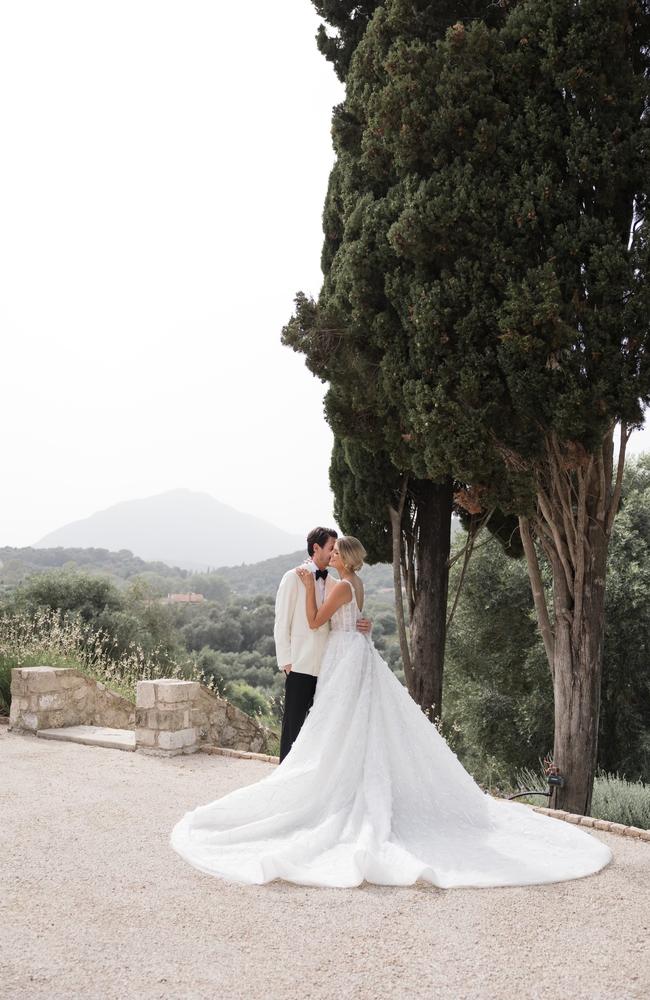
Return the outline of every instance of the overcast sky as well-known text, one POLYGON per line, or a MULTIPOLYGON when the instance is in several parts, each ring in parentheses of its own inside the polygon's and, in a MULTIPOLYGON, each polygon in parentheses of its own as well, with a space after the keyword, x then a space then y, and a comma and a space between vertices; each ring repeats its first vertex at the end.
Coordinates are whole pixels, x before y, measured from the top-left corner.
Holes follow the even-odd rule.
MULTIPOLYGON (((317 296, 320 287, 321 211, 333 157, 330 138, 331 107, 342 99, 342 88, 313 41, 318 22, 309 0, 250 0, 241 4, 170 0, 24 0, 0 3, 0 275, 0 318, 3 364, 0 403, 3 438, 0 545, 28 545, 55 528, 117 502, 180 487, 209 492, 221 501, 298 533, 333 518, 328 476, 331 435, 322 415, 323 386, 306 371, 302 357, 281 346, 280 335, 298 289, 317 296)), ((650 449, 650 430, 632 440, 633 450, 650 449)))

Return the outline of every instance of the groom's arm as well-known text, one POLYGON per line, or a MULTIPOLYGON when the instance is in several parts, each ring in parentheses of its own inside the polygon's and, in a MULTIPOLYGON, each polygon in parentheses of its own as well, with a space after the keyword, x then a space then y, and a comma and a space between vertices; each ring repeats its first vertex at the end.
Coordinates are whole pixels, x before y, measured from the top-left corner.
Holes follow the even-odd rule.
POLYGON ((301 585, 293 569, 283 577, 276 596, 275 613, 274 636, 278 668, 282 670, 291 665, 291 625, 298 595, 298 589, 301 585))

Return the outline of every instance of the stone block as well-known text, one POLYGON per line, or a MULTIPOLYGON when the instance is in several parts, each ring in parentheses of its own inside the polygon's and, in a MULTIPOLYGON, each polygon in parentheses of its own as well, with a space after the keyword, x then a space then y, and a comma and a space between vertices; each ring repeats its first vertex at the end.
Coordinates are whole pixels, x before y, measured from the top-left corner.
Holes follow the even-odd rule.
POLYGON ((238 735, 236 730, 230 726, 224 726, 221 732, 221 745, 225 747, 233 746, 236 743, 238 735))
POLYGON ((593 823, 594 828, 603 831, 610 831, 612 824, 608 821, 600 819, 595 819, 594 824, 593 823))
POLYGON ((135 711, 135 723, 136 727, 141 727, 148 728, 149 726, 148 717, 149 719, 149 711, 138 707, 135 711))
POLYGON ((66 714, 65 710, 47 710, 38 712, 38 721, 39 719, 38 729, 49 728, 60 728, 66 725, 79 724, 79 716, 76 712, 70 718, 70 713, 66 714))
POLYGON ((163 679, 156 682, 156 698, 159 703, 165 703, 186 702, 196 698, 199 690, 199 686, 198 682, 184 681, 172 679, 163 679))
POLYGON ((138 681, 136 687, 136 705, 137 709, 146 709, 153 708, 156 702, 155 689, 155 681, 146 680, 144 681, 138 681))
POLYGON ((158 735, 158 745, 161 749, 170 750, 178 750, 192 745, 197 742, 197 734, 195 728, 175 731, 161 731, 158 735))
POLYGON ((79 702, 83 699, 90 697, 92 690, 89 686, 84 683, 79 687, 72 690, 71 696, 74 702, 79 702))
POLYGON ((64 708, 67 702, 66 695, 62 692, 41 694, 39 698, 39 710, 43 711, 60 709, 64 708))
POLYGON ((148 714, 157 716, 157 727, 162 731, 177 731, 187 728, 187 724, 186 717, 189 713, 182 708, 176 707, 164 708, 160 707, 152 711, 148 714))
POLYGON ((59 688, 59 676, 55 668, 47 667, 35 667, 33 668, 23 668, 23 676, 27 675, 26 679, 27 687, 30 692, 48 692, 53 691, 59 688))
POLYGON ((140 745, 148 747, 156 746, 157 738, 157 732, 151 729, 138 727, 135 731, 136 748, 140 745))
POLYGON ((20 668, 13 668, 11 671, 11 685, 10 687, 12 698, 24 695, 26 691, 26 682, 22 675, 20 668))

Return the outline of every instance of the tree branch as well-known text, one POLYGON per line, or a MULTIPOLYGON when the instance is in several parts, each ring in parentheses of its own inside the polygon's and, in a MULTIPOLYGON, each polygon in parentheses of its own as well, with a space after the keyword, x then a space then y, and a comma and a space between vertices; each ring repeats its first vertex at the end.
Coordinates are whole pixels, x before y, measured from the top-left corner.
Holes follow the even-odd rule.
POLYGON ((563 568, 567 586, 572 598, 574 586, 573 575, 573 571, 569 554, 566 545, 563 541, 557 526, 557 519, 553 517, 552 504, 539 480, 538 479, 537 488, 538 500, 540 509, 551 532, 555 549, 560 560, 563 568))
POLYGON ((554 658, 555 638, 551 624, 537 555, 531 535, 528 517, 519 516, 520 533, 527 561, 529 575, 535 608, 537 613, 538 625, 541 633, 552 678, 554 679, 554 658))

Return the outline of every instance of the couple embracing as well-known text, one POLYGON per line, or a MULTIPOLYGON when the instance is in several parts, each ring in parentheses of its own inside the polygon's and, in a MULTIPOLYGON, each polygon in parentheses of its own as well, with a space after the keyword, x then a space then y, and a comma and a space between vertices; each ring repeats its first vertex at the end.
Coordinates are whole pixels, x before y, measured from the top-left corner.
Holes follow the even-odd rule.
MULTIPOLYGON (((322 661, 329 637, 331 615, 345 603, 356 601, 358 609, 362 609, 364 597, 363 585, 356 572, 363 563, 366 553, 357 539, 344 537, 339 542, 336 530, 317 527, 307 535, 308 560, 299 568, 288 571, 282 578, 276 597, 274 634, 278 667, 286 673, 284 708, 280 749, 280 763, 287 756, 312 705, 322 661), (317 616, 320 611, 322 622, 315 626, 309 619, 308 594, 313 595, 317 616), (335 569, 339 576, 338 585, 329 569, 335 569)), ((370 620, 359 617, 356 623, 356 629, 366 635, 370 630, 370 620)))
POLYGON ((364 586, 358 573, 365 553, 359 540, 318 528, 307 536, 308 562, 284 575, 277 597, 275 635, 279 669, 285 670, 285 706, 281 742, 281 761, 264 778, 186 813, 174 826, 169 840, 174 850, 196 869, 224 880, 259 885, 280 879, 298 884, 329 887, 353 887, 365 882, 386 885, 409 885, 421 880, 440 887, 521 885, 563 881, 592 874, 612 860, 609 848, 586 830, 532 811, 527 806, 493 799, 478 786, 372 644, 368 619, 361 619, 364 586), (330 568, 336 569, 339 579, 330 578, 330 568))

